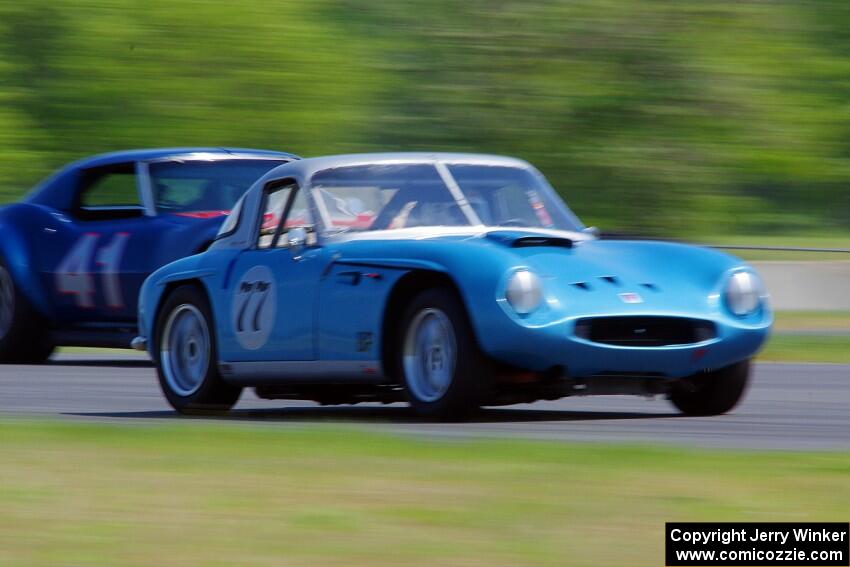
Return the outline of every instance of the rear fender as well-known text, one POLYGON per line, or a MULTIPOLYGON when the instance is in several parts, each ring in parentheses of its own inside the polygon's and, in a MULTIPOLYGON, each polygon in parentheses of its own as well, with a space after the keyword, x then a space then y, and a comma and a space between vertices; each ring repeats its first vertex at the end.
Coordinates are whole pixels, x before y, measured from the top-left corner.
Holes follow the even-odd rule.
POLYGON ((31 231, 39 229, 43 224, 38 221, 39 212, 30 205, 13 205, 0 210, 0 253, 17 285, 18 289, 38 312, 46 317, 51 318, 51 310, 47 292, 39 276, 40 271, 34 257, 35 248, 31 243, 32 234, 28 236, 24 227, 29 226, 31 231))
POLYGON ((200 254, 178 260, 161 268, 149 276, 145 281, 140 291, 138 309, 138 323, 140 335, 148 339, 148 349, 151 350, 151 340, 158 313, 165 297, 171 290, 185 283, 191 283, 200 285, 211 299, 210 303, 215 317, 215 308, 211 293, 211 280, 220 275, 220 271, 210 267, 205 261, 205 254, 200 254))

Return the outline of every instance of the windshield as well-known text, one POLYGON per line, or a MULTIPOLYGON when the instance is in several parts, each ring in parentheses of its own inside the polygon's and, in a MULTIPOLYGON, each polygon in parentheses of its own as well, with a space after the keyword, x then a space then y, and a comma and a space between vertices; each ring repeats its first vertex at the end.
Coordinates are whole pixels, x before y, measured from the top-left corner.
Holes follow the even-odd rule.
POLYGON ((174 213, 227 212, 231 210, 236 202, 256 180, 275 167, 287 162, 287 160, 261 159, 230 159, 210 161, 171 161, 151 163, 149 167, 154 202, 157 211, 174 213))
POLYGON ((313 194, 328 231, 337 232, 399 229, 417 227, 476 226, 474 225, 580 230, 582 226, 542 177, 529 170, 520 167, 473 165, 392 164, 345 167, 323 170, 312 177, 313 194))

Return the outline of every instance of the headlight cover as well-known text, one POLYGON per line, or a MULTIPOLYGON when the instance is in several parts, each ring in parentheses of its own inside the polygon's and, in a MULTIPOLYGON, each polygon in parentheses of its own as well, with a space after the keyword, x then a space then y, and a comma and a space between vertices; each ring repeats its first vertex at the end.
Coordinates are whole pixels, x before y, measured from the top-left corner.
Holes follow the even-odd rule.
POLYGON ((506 288, 505 296, 508 303, 517 314, 524 315, 529 314, 538 308, 543 300, 543 295, 542 284, 539 277, 531 271, 524 269, 517 271, 510 276, 506 288))
POLYGON ((750 315, 758 311, 762 305, 762 298, 764 294, 764 288, 758 276, 752 272, 746 271, 741 271, 732 274, 727 283, 724 294, 726 306, 734 315, 741 317, 750 315))

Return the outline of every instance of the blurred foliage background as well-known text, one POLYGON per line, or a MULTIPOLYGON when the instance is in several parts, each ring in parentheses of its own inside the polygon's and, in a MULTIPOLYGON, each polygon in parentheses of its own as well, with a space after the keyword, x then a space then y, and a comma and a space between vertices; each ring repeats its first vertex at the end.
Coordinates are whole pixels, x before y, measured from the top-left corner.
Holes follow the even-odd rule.
POLYGON ((850 221, 850 3, 840 0, 810 2, 754 0, 399 0, 374 2, 347 0, 204 2, 193 0, 0 0, 0 202, 13 200, 55 168, 77 157, 122 148, 183 145, 223 145, 276 148, 304 155, 381 150, 466 150, 517 155, 537 164, 585 222, 609 229, 695 238, 723 234, 847 234, 850 221))

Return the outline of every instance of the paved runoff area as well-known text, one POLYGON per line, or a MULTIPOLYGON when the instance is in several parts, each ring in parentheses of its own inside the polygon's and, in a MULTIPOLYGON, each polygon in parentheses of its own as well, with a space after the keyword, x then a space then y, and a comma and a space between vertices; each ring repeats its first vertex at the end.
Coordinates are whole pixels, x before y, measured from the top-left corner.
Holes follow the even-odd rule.
MULTIPOLYGON (((305 402, 259 400, 248 390, 230 415, 214 419, 227 424, 256 423, 271 427, 301 427, 316 423, 356 424, 361 427, 408 434, 443 437, 474 436, 603 442, 671 443, 688 446, 782 450, 850 450, 850 366, 818 364, 781 364, 761 363, 756 365, 751 387, 743 403, 728 415, 704 418, 680 417, 666 400, 615 396, 588 398, 567 398, 557 401, 487 409, 471 422, 447 424, 417 420, 403 404, 324 407, 305 402)), ((143 357, 98 358, 66 354, 44 366, 0 366, 0 419, 49 418, 108 423, 190 423, 198 419, 178 416, 167 405, 158 388, 154 370, 143 357)))
POLYGON ((847 292, 847 283, 850 279, 850 261, 810 262, 769 261, 752 263, 764 279, 766 288, 771 292, 771 305, 777 310, 850 311, 850 296, 847 292))

